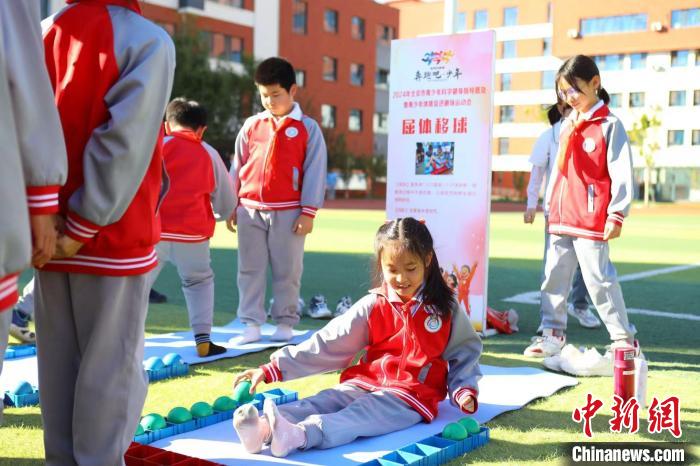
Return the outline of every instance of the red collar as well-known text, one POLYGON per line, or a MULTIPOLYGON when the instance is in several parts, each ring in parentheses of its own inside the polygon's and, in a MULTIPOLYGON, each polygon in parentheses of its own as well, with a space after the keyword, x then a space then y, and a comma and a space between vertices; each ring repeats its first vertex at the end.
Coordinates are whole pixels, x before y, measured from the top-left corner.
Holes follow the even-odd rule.
POLYGON ((88 3, 101 4, 107 6, 113 5, 118 6, 134 11, 135 13, 142 14, 141 9, 139 5, 137 0, 66 0, 66 4, 83 3, 88 3))
POLYGON ((195 142, 201 142, 202 138, 198 137, 196 133, 190 130, 180 130, 178 131, 174 131, 169 133, 168 135, 170 136, 177 137, 189 140, 195 142))

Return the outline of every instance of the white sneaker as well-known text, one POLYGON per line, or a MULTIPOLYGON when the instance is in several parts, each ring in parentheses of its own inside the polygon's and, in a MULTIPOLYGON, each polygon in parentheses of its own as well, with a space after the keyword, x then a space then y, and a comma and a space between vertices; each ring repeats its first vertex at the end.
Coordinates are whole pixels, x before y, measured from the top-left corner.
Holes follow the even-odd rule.
POLYGON ((323 295, 317 294, 310 299, 308 310, 308 315, 315 319, 325 319, 329 318, 333 315, 330 310, 327 306, 326 299, 323 295))
POLYGON ((602 326, 601 322, 592 312, 589 307, 583 308, 575 308, 570 302, 567 306, 567 313, 571 316, 576 318, 582 327, 587 328, 598 328, 602 326))
POLYGON ((570 358, 563 358, 561 361, 561 369, 569 374, 579 376, 613 376, 613 364, 611 358, 602 356, 595 348, 587 348, 580 357, 570 358))
POLYGON ((548 369, 557 372, 561 372, 561 364, 563 359, 572 360, 581 356, 583 352, 579 348, 571 344, 567 344, 569 345, 564 346, 560 353, 556 355, 545 357, 543 361, 543 365, 548 369))
POLYGON ((560 353, 566 342, 566 337, 564 336, 559 337, 547 333, 547 329, 545 329, 542 336, 533 337, 533 343, 524 350, 524 355, 528 357, 539 358, 544 358, 556 355, 560 353))
POLYGON ((635 339, 632 345, 627 340, 619 340, 615 341, 611 344, 606 346, 606 350, 605 357, 609 358, 611 361, 614 360, 614 353, 615 349, 620 348, 633 347, 635 350, 635 358, 646 359, 643 353, 639 344, 638 340, 635 339))
POLYGON ((334 316, 338 316, 343 314, 349 310, 352 306, 352 298, 349 296, 344 296, 338 301, 334 315, 334 316))

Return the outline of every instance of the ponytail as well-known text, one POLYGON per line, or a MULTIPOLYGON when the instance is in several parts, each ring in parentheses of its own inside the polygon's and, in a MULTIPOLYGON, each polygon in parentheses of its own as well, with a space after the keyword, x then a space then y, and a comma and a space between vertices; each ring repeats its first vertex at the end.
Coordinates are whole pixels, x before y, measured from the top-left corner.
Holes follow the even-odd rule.
POLYGON ((610 101, 610 97, 607 91, 601 86, 598 90, 597 94, 600 99, 607 105, 610 101))
POLYGON ((560 112, 557 104, 552 104, 547 111, 547 116, 548 120, 552 126, 556 124, 562 117, 562 115, 560 112))

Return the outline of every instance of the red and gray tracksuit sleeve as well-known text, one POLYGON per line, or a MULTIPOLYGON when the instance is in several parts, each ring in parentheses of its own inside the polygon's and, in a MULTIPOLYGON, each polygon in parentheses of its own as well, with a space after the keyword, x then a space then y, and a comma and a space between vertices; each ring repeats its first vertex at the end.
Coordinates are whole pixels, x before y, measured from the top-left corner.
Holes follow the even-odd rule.
POLYGON ((211 159, 215 183, 215 188, 211 195, 211 201, 214 213, 217 214, 220 220, 224 220, 229 218, 236 206, 236 200, 232 180, 218 152, 211 146, 205 142, 201 142, 211 159))
POLYGON ((255 118, 255 116, 247 118, 237 135, 234 146, 234 154, 231 160, 230 169, 229 173, 233 183, 234 201, 234 210, 238 203, 238 196, 241 184, 240 177, 240 171, 243 165, 247 162, 249 157, 248 134, 251 125, 255 118))
MULTIPOLYGON (((0 239, 0 283, 5 276, 22 271, 30 262, 31 240, 27 215, 53 214, 58 212, 58 192, 67 175, 67 156, 59 117, 45 64, 38 2, 4 1, 0 3, 0 109, 0 145, 4 154, 0 176, 0 219, 0 239)), ((0 301, 4 293, 0 288, 0 301)))
POLYGON ((86 242, 98 233, 100 229, 119 220, 130 205, 149 167, 172 86, 175 64, 175 52, 173 42, 165 31, 160 28, 136 28, 129 24, 132 15, 120 14, 120 8, 109 6, 114 36, 114 53, 120 76, 104 97, 110 116, 108 121, 94 130, 85 146, 83 160, 84 184, 73 193, 69 200, 67 234, 77 241, 86 242), (165 80, 153 78, 165 76, 165 80))
POLYGON ((327 163, 327 150, 324 138, 321 130, 317 122, 311 118, 304 116, 302 120, 307 130, 308 136, 306 155, 303 168, 304 173, 301 196, 301 203, 302 213, 313 218, 316 214, 317 210, 322 207, 324 199, 326 183, 327 163))
POLYGON ((347 312, 331 320, 327 325, 303 342, 297 345, 285 347, 273 353, 270 358, 271 362, 261 366, 265 375, 265 381, 269 383, 277 381, 294 379, 316 374, 344 369, 348 367, 358 352, 366 347, 369 343, 369 314, 376 302, 376 295, 370 294, 357 301, 347 312))
MULTIPOLYGON (((479 359, 482 352, 482 344, 481 340, 474 330, 465 312, 456 306, 453 309, 451 332, 448 344, 443 354, 443 358, 449 365, 447 380, 448 384, 448 391, 452 404, 459 407, 466 396, 472 395, 475 402, 473 407, 477 410, 478 382, 482 376, 479 364, 479 359)), ((474 413, 464 410, 468 414, 474 413)))
POLYGON ((611 181, 611 199, 607 211, 608 216, 607 221, 613 222, 622 225, 624 218, 628 215, 634 194, 632 157, 629 139, 622 123, 619 119, 615 118, 611 122, 607 129, 607 157, 608 171, 611 181))

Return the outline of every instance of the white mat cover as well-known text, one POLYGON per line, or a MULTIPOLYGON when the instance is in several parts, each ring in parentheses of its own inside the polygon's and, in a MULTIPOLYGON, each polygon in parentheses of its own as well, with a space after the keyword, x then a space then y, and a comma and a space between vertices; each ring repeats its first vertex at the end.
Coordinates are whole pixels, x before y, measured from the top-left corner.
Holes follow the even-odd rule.
MULTIPOLYGON (((257 466, 287 464, 292 465, 355 465, 381 456, 389 452, 440 432, 447 423, 455 421, 465 416, 457 409, 444 400, 440 406, 438 418, 430 424, 422 423, 405 430, 377 437, 360 439, 350 444, 326 450, 313 449, 302 452, 296 452, 285 458, 274 458, 266 448, 261 454, 253 455, 246 453, 238 439, 230 421, 225 422, 158 441, 153 446, 188 455, 229 465, 252 465, 257 466)), ((575 378, 559 375, 528 367, 508 368, 482 365, 483 378, 480 383, 479 409, 475 418, 484 423, 505 412, 518 409, 535 399, 549 396, 563 388, 578 384, 575 378)))
MULTIPOLYGON (((236 338, 241 336, 244 326, 240 321, 234 320, 225 326, 212 328, 211 338, 213 342, 227 348, 227 352, 216 356, 202 358, 197 355, 192 332, 188 331, 159 335, 146 338, 144 352, 144 360, 154 356, 161 357, 168 353, 175 352, 181 355, 184 362, 191 364, 197 364, 225 358, 230 358, 275 347, 279 347, 289 344, 297 344, 311 336, 314 330, 294 331, 294 336, 290 342, 276 342, 269 340, 269 336, 275 331, 275 326, 266 324, 261 327, 262 333, 262 338, 259 342, 242 345, 237 344, 236 338)), ((34 386, 38 386, 38 377, 36 356, 5 360, 0 377, 0 392, 13 389, 19 381, 27 381, 34 386)))

